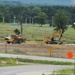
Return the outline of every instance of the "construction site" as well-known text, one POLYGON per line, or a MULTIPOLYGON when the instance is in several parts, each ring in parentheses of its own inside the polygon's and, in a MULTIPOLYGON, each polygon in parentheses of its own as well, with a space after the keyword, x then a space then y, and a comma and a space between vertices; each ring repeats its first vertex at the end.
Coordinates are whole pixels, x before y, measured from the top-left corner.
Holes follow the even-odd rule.
MULTIPOLYGON (((22 33, 26 35, 22 37, 21 36, 17 36, 13 33, 13 29, 15 28, 19 28, 19 27, 18 25, 14 26, 6 24, 3 26, 1 27, 5 28, 4 26, 7 25, 7 27, 4 32, 3 28, 2 30, 1 28, 1 33, 4 33, 0 35, 2 38, 0 38, 0 41, 2 41, 0 44, 0 52, 3 53, 19 54, 27 55, 42 56, 50 57, 61 58, 68 58, 67 55, 67 53, 71 51, 73 54, 74 56, 75 54, 75 44, 73 44, 74 40, 73 41, 74 37, 70 37, 75 35, 74 34, 70 34, 69 32, 69 28, 66 32, 66 33, 63 34, 63 37, 62 35, 62 31, 61 29, 56 32, 52 30, 54 29, 52 28, 42 26, 44 27, 40 28, 39 26, 37 27, 32 25, 31 27, 31 25, 27 27, 24 25, 24 29, 25 28, 23 32, 25 33, 22 33), (13 34, 15 35, 7 36, 6 37, 6 33, 7 35, 12 34, 13 34), (69 35, 70 35, 72 36, 68 36, 69 35), (8 27, 9 25, 9 29, 8 27), (66 38, 68 37, 68 39, 66 38), (41 38, 41 42, 40 40, 41 38)), ((72 57, 75 58, 75 56, 72 57)))
POLYGON ((0 73, 3 75, 41 75, 46 75, 43 73, 48 72, 49 72, 49 75, 53 72, 53 75, 65 73, 62 75, 68 75, 72 68, 72 75, 74 74, 75 75, 75 72, 73 72, 75 69, 75 60, 74 62, 75 56, 75 2, 70 0, 66 2, 67 1, 60 1, 56 0, 49 1, 49 0, 45 2, 45 1, 41 0, 37 2, 37 0, 35 1, 31 0, 33 1, 17 0, 8 1, 2 0, 4 1, 0 1, 0 40, 0 73), (59 70, 60 68, 60 70, 58 73, 56 70, 59 70), (36 74, 32 74, 31 72, 35 73, 36 71, 36 74), (25 3, 28 1, 29 4, 25 3), (61 73, 61 68, 62 70, 63 68, 62 72, 61 73), (9 65, 10 67, 9 69, 8 67, 9 65), (42 72, 39 74, 37 73, 42 72), (68 68, 66 70, 66 67, 68 68), (28 72, 28 74, 25 73, 28 72), (23 61, 18 61, 21 60, 23 61), (39 61, 40 63, 37 62, 39 61), (23 64, 18 64, 21 63, 23 64), (27 66, 26 64, 27 62, 27 66), (67 66, 65 65, 69 65, 67 66), (40 4, 41 3, 43 4, 40 4), (48 4, 49 3, 51 4, 48 4), (31 61, 33 62, 30 62, 31 61), (70 63, 71 62, 73 63, 70 63), (21 66, 22 65, 24 66, 21 66), (6 67, 7 66, 7 69, 6 67), (23 73, 24 71, 24 74, 23 73), (23 74, 20 74, 21 73, 23 74))
MULTIPOLYGON (((7 46, 4 44, 0 44, 0 52, 6 52, 12 54, 12 53, 15 54, 19 54, 28 55, 41 56, 51 57, 62 58, 68 58, 67 55, 68 52, 70 51, 74 52, 72 53, 75 54, 75 45, 53 45, 49 44, 39 43, 35 41, 31 41, 29 42, 28 42, 20 44, 7 44, 7 46)), ((74 58, 74 57, 73 56, 73 58, 74 58)))

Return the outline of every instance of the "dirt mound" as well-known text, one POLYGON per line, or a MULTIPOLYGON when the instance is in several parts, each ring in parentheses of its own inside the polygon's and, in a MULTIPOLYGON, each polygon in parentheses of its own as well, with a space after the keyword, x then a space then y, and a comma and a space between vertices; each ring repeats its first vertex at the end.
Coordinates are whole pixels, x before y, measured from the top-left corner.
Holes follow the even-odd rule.
POLYGON ((26 42, 26 44, 38 44, 38 42, 34 41, 30 41, 26 42))

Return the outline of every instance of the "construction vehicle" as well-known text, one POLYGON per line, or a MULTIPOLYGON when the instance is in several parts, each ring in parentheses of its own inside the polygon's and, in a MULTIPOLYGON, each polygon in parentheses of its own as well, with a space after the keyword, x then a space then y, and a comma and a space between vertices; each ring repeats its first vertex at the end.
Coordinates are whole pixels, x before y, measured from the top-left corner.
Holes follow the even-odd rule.
POLYGON ((24 42, 25 42, 26 38, 21 37, 23 36, 15 35, 9 35, 9 36, 5 38, 5 39, 8 44, 12 43, 13 44, 20 44, 24 42))
POLYGON ((62 44, 64 42, 61 41, 62 35, 62 29, 61 29, 57 31, 52 33, 50 37, 44 37, 43 41, 47 44, 62 44), (55 36, 56 34, 60 34, 58 35, 58 39, 56 40, 55 41, 55 36))

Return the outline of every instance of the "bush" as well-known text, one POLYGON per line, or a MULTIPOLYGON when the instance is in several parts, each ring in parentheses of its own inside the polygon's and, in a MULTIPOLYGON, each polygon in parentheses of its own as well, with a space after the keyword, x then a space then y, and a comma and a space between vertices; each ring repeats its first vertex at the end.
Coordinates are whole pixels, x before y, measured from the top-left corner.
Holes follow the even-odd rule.
POLYGON ((14 31, 16 35, 19 35, 20 33, 21 32, 17 29, 14 30, 14 31))

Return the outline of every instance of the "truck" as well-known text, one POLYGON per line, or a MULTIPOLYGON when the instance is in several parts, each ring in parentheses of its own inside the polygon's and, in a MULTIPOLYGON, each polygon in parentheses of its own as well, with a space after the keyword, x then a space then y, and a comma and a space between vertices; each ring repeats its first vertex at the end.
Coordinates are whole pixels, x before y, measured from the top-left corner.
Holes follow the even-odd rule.
POLYGON ((26 41, 26 38, 23 37, 19 35, 10 35, 6 37, 5 38, 5 39, 8 44, 12 43, 13 44, 20 44, 26 41))

